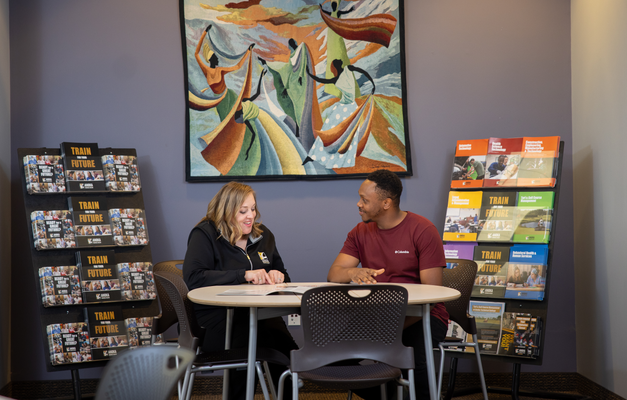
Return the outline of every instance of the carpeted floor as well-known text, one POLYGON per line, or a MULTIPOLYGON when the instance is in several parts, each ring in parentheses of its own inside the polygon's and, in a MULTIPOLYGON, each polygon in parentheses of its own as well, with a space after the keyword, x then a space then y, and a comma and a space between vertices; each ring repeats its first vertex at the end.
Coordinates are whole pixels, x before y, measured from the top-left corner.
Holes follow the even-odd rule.
MULTIPOLYGON (((196 383, 193 391, 192 400, 221 400, 221 381, 214 378, 206 378, 196 383)), ((347 400, 347 393, 326 390, 309 383, 306 383, 299 393, 299 400, 347 400)), ((552 398, 556 399, 563 398, 585 399, 587 398, 574 390, 557 392, 553 390, 548 389, 546 385, 525 379, 526 386, 521 385, 520 389, 521 393, 525 390, 548 391, 550 390, 556 397, 541 397, 519 396, 519 400, 533 400, 543 398, 552 398), (566 397, 560 397, 560 394, 566 395, 566 397)), ((511 375, 505 373, 502 377, 497 374, 490 374, 487 378, 488 387, 498 387, 504 389, 511 385, 511 375)), ((479 380, 475 374, 459 374, 457 388, 474 387, 479 388, 479 380)), ((454 400, 483 400, 482 392, 463 396, 455 397, 454 400)), ((501 394, 489 392, 489 399, 499 400, 512 399, 512 394, 501 394)), ((264 400, 259 388, 254 400, 264 400)), ((588 397, 588 399, 609 399, 604 395, 598 394, 600 396, 588 397)), ((564 380, 561 375, 555 375, 553 383, 564 380)), ((362 400, 360 396, 353 394, 353 400, 362 400)), ((545 374, 543 379, 547 380, 549 374, 545 374)), ((444 386, 447 383, 445 379, 444 386)))
MULTIPOLYGON (((597 400, 626 400, 577 373, 521 373, 520 391, 529 390, 552 392, 548 397, 519 396, 519 400, 532 400, 542 398, 558 399, 571 398, 585 398, 597 400), (567 397, 560 396, 560 394, 572 395, 567 397)), ((71 379, 70 380, 46 381, 11 382, 0 390, 0 395, 22 400, 74 399, 71 379)), ((195 381, 192 400, 221 400, 221 377, 200 377, 195 381)), ((343 400, 347 398, 346 393, 340 393, 319 388, 306 383, 300 392, 300 400, 343 400)), ((505 373, 491 373, 486 375, 486 381, 489 388, 510 388, 512 383, 512 375, 505 373)), ((461 373, 457 375, 456 388, 475 388, 479 386, 478 375, 469 373, 461 373)), ((93 398, 98 381, 93 379, 81 380, 81 391, 83 399, 93 398)), ((513 399, 511 394, 500 394, 489 392, 489 399, 494 400, 513 399)), ((482 399, 481 393, 455 397, 456 400, 477 400, 482 399)), ((263 400, 260 392, 255 395, 255 400, 263 400)), ((352 399, 361 400, 358 395, 354 395, 352 399)))
MULTIPOLYGON (((347 397, 346 393, 312 393, 304 392, 299 395, 299 400, 346 400, 347 397)), ((222 400, 221 395, 193 395, 191 399, 194 400, 222 400)), ((489 393, 489 400, 512 400, 512 395, 497 394, 489 393)), ((483 400, 482 394, 476 394, 472 395, 453 398, 456 400, 483 400)), ((541 399, 538 397, 524 397, 519 397, 520 400, 530 400, 541 399)), ((254 400, 264 400, 262 394, 257 394, 254 400)), ((360 396, 354 395, 352 400, 361 400, 360 396)), ((560 393, 565 393, 577 395, 577 393, 565 392, 560 393)), ((176 397, 172 398, 176 400, 176 397)))

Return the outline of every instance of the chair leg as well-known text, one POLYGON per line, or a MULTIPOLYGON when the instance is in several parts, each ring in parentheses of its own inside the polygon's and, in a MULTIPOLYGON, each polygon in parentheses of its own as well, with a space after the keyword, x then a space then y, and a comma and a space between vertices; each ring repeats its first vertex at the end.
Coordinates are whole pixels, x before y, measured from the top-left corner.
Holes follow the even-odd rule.
MULTIPOLYGON (((258 360, 255 364, 255 366, 265 400, 270 400, 268 389, 265 381, 264 374, 261 367, 261 364, 258 360)), ((270 378, 270 384, 272 387, 272 383, 270 378)))
POLYGON ((437 383, 438 387, 437 394, 437 399, 441 399, 441 393, 443 377, 444 360, 445 358, 444 347, 440 343, 439 347, 440 355, 440 361, 438 379, 437 383))
POLYGON ((277 394, 276 390, 269 368, 267 361, 263 361, 263 366, 265 373, 265 375, 269 384, 270 388, 270 392, 273 400, 277 400, 277 394))
MULTIPOLYGON (((181 400, 185 399, 188 391, 188 387, 191 388, 190 382, 192 378, 192 374, 191 370, 193 366, 189 365, 186 370, 183 377, 182 381, 183 382, 179 381, 178 386, 178 395, 181 400)), ((177 361, 177 366, 178 364, 178 359, 177 361)))
MULTIPOLYGON (((180 399, 189 400, 191 399, 191 395, 196 372, 192 371, 192 365, 190 365, 185 375, 185 378, 182 387, 182 397, 179 397, 180 399)), ((194 339, 192 347, 197 355, 201 352, 197 345, 196 339, 194 339)))
POLYGON ((299 384, 298 373, 294 372, 292 372, 292 400, 298 400, 299 392, 299 384))
POLYGON ((222 387, 223 385, 223 391, 222 400, 228 400, 229 394, 229 369, 225 369, 223 372, 223 382, 222 387))
POLYGON ((186 389, 185 400, 190 400, 193 389, 193 385, 195 378, 195 373, 192 373, 190 377, 190 379, 188 385, 186 389))
POLYGON ((283 399, 284 385, 286 377, 291 374, 290 370, 288 369, 282 373, 279 379, 278 386, 278 400, 282 400, 283 399))
MULTIPOLYGON (((183 385, 184 381, 187 376, 188 372, 191 367, 191 364, 186 370, 183 376, 177 383, 177 394, 179 399, 183 399, 183 392, 182 394, 183 388, 182 384, 183 385)), ((179 367, 179 358, 176 358, 175 363, 176 368, 178 369, 179 367)), ((154 341, 154 334, 152 340, 154 341)), ((152 346, 155 343, 151 343, 152 346)))
POLYGON ((444 397, 444 400, 451 400, 453 395, 454 391, 456 376, 458 360, 458 358, 454 357, 451 360, 450 364, 449 373, 449 378, 447 387, 447 391, 444 397))
POLYGON ((414 377, 414 370, 409 368, 408 373, 409 388, 410 394, 410 400, 416 400, 415 382, 414 377))
POLYGON ((484 376, 479 348, 477 340, 476 333, 473 337, 475 352, 477 358, 477 362, 479 373, 482 389, 484 400, 488 400, 487 389, 484 376))

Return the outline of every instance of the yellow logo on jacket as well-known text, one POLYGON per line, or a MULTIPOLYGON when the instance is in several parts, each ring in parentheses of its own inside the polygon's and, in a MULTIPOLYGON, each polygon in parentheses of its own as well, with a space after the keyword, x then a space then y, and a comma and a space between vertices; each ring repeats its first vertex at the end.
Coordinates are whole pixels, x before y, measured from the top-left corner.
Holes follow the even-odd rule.
POLYGON ((269 260, 265 253, 263 252, 258 252, 259 257, 263 264, 270 264, 269 260))

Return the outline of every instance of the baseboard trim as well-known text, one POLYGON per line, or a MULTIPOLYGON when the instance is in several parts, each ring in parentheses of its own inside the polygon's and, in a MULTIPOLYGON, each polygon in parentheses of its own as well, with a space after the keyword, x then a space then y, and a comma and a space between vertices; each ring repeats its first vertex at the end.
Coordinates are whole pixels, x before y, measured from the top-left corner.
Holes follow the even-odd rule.
MULTIPOLYGON (((594 399, 617 400, 627 400, 577 373, 521 373, 520 390, 530 390, 552 392, 568 392, 581 394, 594 399)), ((11 382, 3 387, 0 391, 0 395, 12 398, 24 400, 73 398, 73 388, 71 380, 55 380, 53 381, 23 381, 11 382)), ((196 378, 194 386, 194 393, 203 394, 220 394, 222 390, 222 377, 204 377, 200 376, 196 378)), ((512 373, 487 373, 485 377, 488 386, 510 388, 512 384, 512 373)), ((480 384, 478 375, 473 373, 457 373, 456 388, 474 387, 480 384)), ((88 397, 95 393, 98 381, 97 379, 82 379, 81 384, 81 393, 88 397)), ((301 390, 310 393, 327 393, 331 391, 307 383, 301 390)), ((446 385, 447 373, 444 378, 446 385)))
MULTIPOLYGON (((578 373, 551 373, 521 373, 519 389, 521 392, 525 390, 539 392, 567 392, 587 396, 593 399, 616 400, 627 400, 578 373)), ((487 387, 512 388, 512 373, 489 373, 485 375, 487 387)), ((480 382, 478 374, 474 373, 458 373, 456 379, 456 389, 471 387, 480 387, 480 382)), ((445 388, 448 381, 448 373, 443 376, 443 385, 445 388)))

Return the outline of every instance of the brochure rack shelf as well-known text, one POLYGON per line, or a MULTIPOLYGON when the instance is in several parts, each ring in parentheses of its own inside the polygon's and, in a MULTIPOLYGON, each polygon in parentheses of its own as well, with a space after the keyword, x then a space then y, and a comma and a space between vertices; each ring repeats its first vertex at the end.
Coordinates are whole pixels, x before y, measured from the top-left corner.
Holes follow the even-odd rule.
MULTIPOLYGON (((80 399, 80 386, 78 380, 78 370, 84 368, 103 367, 107 361, 95 361, 55 365, 51 363, 46 327, 51 324, 85 322, 85 308, 102 305, 98 303, 86 303, 47 307, 42 305, 39 271, 41 267, 56 266, 68 266, 77 265, 75 252, 87 250, 114 250, 117 262, 129 263, 138 262, 152 262, 150 243, 136 246, 116 246, 92 248, 65 248, 45 250, 36 250, 33 242, 31 216, 32 211, 51 210, 68 210, 68 197, 72 196, 91 197, 96 196, 106 199, 107 208, 135 208, 145 210, 143 192, 100 192, 96 193, 72 192, 29 194, 27 190, 23 160, 26 155, 61 155, 60 149, 46 148, 19 148, 18 153, 18 160, 20 164, 25 215, 29 238, 18 238, 30 242, 30 251, 22 255, 23 267, 32 269, 33 285, 38 296, 41 339, 43 343, 45 364, 48 372, 71 370, 73 379, 75 397, 80 399)), ((137 317, 153 317, 159 313, 158 301, 153 300, 122 301, 114 303, 122 307, 124 318, 137 317)), ((135 149, 109 148, 99 148, 100 156, 111 154, 122 155, 136 155, 135 149)))
MULTIPOLYGON (((505 302, 505 312, 529 313, 541 319, 540 345, 540 352, 538 356, 533 358, 529 357, 491 354, 482 354, 483 360, 496 360, 513 364, 513 380, 511 389, 489 388, 488 392, 501 393, 511 393, 514 399, 520 395, 529 395, 548 398, 579 398, 578 396, 564 395, 567 397, 554 397, 562 394, 535 392, 525 392, 519 391, 521 365, 543 365, 546 328, 549 322, 548 317, 552 270, 557 267, 554 262, 554 244, 557 233, 557 226, 564 147, 565 142, 561 141, 559 147, 559 155, 556 174, 556 183, 554 187, 536 187, 532 188, 520 187, 499 187, 491 188, 481 187, 463 190, 477 191, 481 190, 485 192, 491 191, 508 192, 531 191, 537 192, 552 191, 554 195, 554 201, 551 234, 548 245, 549 250, 545 280, 544 299, 540 301, 497 298, 473 297, 473 300, 505 302)), ((462 352, 454 356, 460 358, 474 358, 475 355, 462 352)), ((460 390, 454 392, 455 396, 471 392, 467 390, 460 390)), ((449 382, 452 378, 454 386, 454 376, 449 376, 449 382)), ((487 244, 486 242, 482 242, 478 245, 487 244)), ((478 391, 471 391, 480 393, 480 387, 478 391)), ((453 388, 449 385, 449 391, 453 388)), ((493 243, 498 245, 504 243, 493 243)))

